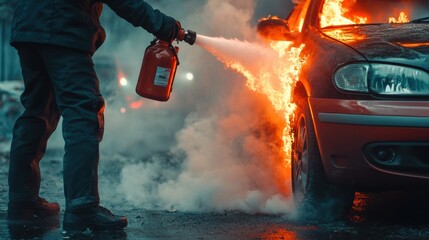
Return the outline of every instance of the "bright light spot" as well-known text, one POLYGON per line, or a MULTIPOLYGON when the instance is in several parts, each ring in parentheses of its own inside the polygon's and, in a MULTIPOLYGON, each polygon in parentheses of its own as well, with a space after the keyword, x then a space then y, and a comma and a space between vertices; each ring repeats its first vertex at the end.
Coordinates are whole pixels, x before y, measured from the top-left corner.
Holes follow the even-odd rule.
POLYGON ((121 113, 126 113, 127 109, 126 111, 126 108, 122 107, 120 110, 121 113))
POLYGON ((190 72, 186 74, 186 79, 190 81, 191 81, 195 78, 194 77, 193 73, 190 73, 190 72))
POLYGON ((120 84, 121 86, 125 86, 128 85, 128 82, 126 78, 124 77, 123 76, 120 80, 120 84))

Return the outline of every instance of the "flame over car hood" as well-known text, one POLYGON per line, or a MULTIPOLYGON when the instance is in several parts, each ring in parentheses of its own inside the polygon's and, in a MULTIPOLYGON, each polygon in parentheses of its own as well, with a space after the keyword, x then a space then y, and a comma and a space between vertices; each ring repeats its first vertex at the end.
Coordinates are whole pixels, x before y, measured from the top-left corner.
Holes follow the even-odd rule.
POLYGON ((429 24, 389 24, 348 26, 322 29, 322 32, 328 36, 344 43, 353 48, 370 61, 392 62, 395 63, 411 65, 423 68, 429 71, 429 24))

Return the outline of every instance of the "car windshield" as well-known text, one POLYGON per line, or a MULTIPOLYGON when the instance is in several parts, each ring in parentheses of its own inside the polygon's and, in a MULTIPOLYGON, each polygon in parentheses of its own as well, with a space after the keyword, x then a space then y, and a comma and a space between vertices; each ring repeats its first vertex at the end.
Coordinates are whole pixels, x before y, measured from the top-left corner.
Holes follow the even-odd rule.
POLYGON ((425 22, 429 22, 429 0, 346 0, 326 0, 323 5, 319 14, 321 27, 328 27, 348 25, 371 24, 394 23, 425 22))

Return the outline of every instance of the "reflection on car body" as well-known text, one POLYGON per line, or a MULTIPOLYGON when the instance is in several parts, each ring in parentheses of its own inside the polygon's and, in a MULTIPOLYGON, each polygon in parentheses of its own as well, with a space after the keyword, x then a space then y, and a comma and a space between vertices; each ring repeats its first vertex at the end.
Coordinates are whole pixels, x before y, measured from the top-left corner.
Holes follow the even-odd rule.
MULTIPOLYGON (((398 189, 426 189, 429 185, 429 20, 429 2, 425 0, 382 0, 378 1, 366 0, 300 0, 286 21, 275 23, 276 27, 283 26, 282 39, 305 44, 302 54, 308 59, 306 65, 301 69, 300 78, 294 91, 294 101, 297 107, 293 121, 293 130, 294 140, 292 152, 292 186, 296 203, 303 209, 317 213, 330 213, 333 217, 344 216, 351 208, 355 191, 368 191, 398 189), (336 14, 328 8, 334 6, 347 10, 336 14)), ((268 36, 264 25, 274 25, 261 22, 257 30, 268 36)), ((277 22, 271 18, 266 20, 277 22)))

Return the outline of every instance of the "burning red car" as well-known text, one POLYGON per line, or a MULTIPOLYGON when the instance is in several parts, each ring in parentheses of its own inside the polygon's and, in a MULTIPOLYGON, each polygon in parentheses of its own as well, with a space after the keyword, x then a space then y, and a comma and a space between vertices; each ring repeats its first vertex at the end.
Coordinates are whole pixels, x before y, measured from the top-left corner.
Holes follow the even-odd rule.
POLYGON ((258 27, 261 33, 272 38, 286 40, 305 45, 301 55, 306 57, 306 63, 301 70, 299 79, 292 94, 297 107, 292 122, 293 135, 292 156, 292 184, 296 203, 303 209, 320 213, 331 213, 335 216, 344 216, 351 208, 355 191, 374 191, 396 189, 426 189, 429 185, 429 2, 425 0, 301 0, 286 20, 271 18, 261 21, 258 27), (276 31, 269 31, 269 26, 275 26, 276 31))

